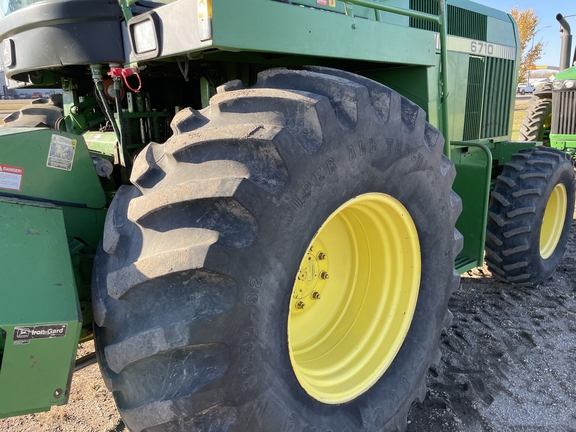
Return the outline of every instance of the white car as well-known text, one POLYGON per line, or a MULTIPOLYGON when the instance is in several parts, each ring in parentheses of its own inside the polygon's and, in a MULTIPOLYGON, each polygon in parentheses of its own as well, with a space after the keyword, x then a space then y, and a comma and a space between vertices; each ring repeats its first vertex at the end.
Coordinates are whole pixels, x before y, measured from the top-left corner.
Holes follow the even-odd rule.
POLYGON ((522 83, 517 85, 517 93, 519 93, 522 95, 523 95, 527 93, 531 94, 535 91, 535 87, 531 84, 527 83, 522 83))

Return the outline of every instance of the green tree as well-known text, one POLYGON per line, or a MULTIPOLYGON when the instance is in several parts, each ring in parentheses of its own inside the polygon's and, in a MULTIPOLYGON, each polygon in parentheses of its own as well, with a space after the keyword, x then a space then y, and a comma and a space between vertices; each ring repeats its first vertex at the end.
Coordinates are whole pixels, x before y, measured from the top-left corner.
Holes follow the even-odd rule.
POLYGON ((519 37, 520 41, 520 51, 521 55, 520 64, 518 75, 518 82, 525 81, 528 72, 530 68, 535 66, 535 62, 541 58, 542 50, 546 43, 540 42, 535 43, 535 36, 538 31, 536 28, 539 22, 538 16, 534 12, 532 8, 525 10, 520 10, 518 5, 511 10, 511 14, 515 20, 518 26, 519 37))

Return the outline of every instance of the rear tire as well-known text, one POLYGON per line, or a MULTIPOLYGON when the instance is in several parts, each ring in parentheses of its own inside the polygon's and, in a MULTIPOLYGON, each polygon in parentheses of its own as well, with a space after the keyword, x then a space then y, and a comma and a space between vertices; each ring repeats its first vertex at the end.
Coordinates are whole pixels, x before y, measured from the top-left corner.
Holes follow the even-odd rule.
POLYGON ((48 127, 52 129, 57 129, 57 123, 63 116, 62 99, 61 95, 54 95, 49 99, 39 98, 24 106, 18 111, 12 113, 3 119, 5 127, 48 127))
POLYGON ((536 147, 524 150, 512 156, 511 162, 506 164, 502 173, 498 178, 491 197, 486 238, 486 260, 490 271, 499 279, 517 285, 537 286, 551 276, 565 252, 574 211, 575 191, 574 167, 569 155, 557 150, 545 147, 536 147))
MULTIPOLYGON (((411 402, 425 397, 425 377, 430 364, 440 358, 438 343, 441 330, 449 323, 448 298, 460 281, 452 266, 463 240, 454 228, 462 202, 450 189, 456 173, 453 164, 442 155, 443 137, 425 121, 425 114, 419 107, 380 84, 352 74, 320 67, 307 71, 272 70, 261 73, 255 87, 244 91, 238 81, 222 86, 205 111, 181 111, 173 121, 174 136, 163 145, 151 144, 136 158, 132 179, 136 187, 121 187, 108 213, 103 242, 96 256, 93 286, 97 351, 102 373, 126 425, 133 431, 336 431, 403 431, 411 402), (369 193, 400 203, 414 223, 421 262, 414 316, 404 341, 381 377, 345 402, 324 403, 309 395, 300 385, 290 361, 288 326, 293 291, 299 268, 318 230, 340 206, 369 193)), ((384 262, 406 239, 395 239, 393 231, 384 253, 366 257, 384 262)), ((401 296, 402 282, 381 287, 401 296)))
POLYGON ((550 141, 549 137, 551 125, 552 105, 551 83, 546 83, 539 87, 532 97, 528 108, 520 126, 519 133, 519 141, 540 141, 546 146, 550 146, 550 141))

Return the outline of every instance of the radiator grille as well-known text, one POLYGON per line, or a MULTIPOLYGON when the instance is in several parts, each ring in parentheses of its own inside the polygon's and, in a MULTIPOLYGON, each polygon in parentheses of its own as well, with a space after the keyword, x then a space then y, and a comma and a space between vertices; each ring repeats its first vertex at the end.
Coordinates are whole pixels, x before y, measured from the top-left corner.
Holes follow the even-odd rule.
POLYGON ((567 91, 554 91, 552 97, 552 108, 553 106, 551 132, 553 134, 576 134, 576 90, 569 90, 567 91))
MULTIPOLYGON (((460 8, 452 5, 448 5, 448 34, 451 35, 486 41, 487 33, 487 19, 486 15, 460 8)), ((439 2, 436 0, 410 0, 409 8, 413 10, 435 15, 439 15, 439 2)), ((438 24, 416 18, 410 18, 410 27, 439 32, 439 28, 438 24)))
POLYGON ((485 58, 471 56, 469 62, 467 94, 463 134, 463 140, 473 140, 479 137, 481 117, 483 101, 482 100, 484 84, 485 66, 485 58))
POLYGON ((448 34, 456 36, 464 37, 483 41, 487 41, 487 16, 479 13, 453 6, 448 5, 448 34))
POLYGON ((489 138, 507 135, 510 121, 509 109, 511 105, 512 92, 511 91, 514 85, 513 80, 515 79, 514 62, 515 61, 491 57, 486 57, 485 87, 482 114, 481 129, 480 138, 489 138))
MULTIPOLYGON (((439 2, 436 0, 410 0, 409 7, 410 9, 434 15, 439 15, 439 2)), ((417 18, 410 18, 409 23, 410 27, 437 32, 439 32, 439 24, 417 18)))

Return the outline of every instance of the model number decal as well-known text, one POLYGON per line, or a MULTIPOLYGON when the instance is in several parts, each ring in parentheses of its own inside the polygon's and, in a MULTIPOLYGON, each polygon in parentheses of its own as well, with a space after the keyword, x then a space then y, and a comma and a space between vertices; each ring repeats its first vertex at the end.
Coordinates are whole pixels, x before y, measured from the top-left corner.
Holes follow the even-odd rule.
POLYGON ((15 345, 29 344, 31 339, 39 339, 50 338, 65 337, 67 330, 67 323, 59 324, 35 326, 18 326, 14 328, 13 341, 15 345))
POLYGON ((494 45, 486 42, 471 41, 470 45, 470 49, 472 53, 484 54, 493 55, 494 51, 494 45))
MULTIPOLYGON (((477 40, 455 36, 447 36, 447 47, 448 51, 465 53, 469 54, 500 58, 510 60, 514 60, 516 55, 516 48, 511 46, 503 45, 477 40)), ((435 34, 436 50, 440 50, 440 41, 439 34, 435 34)))

